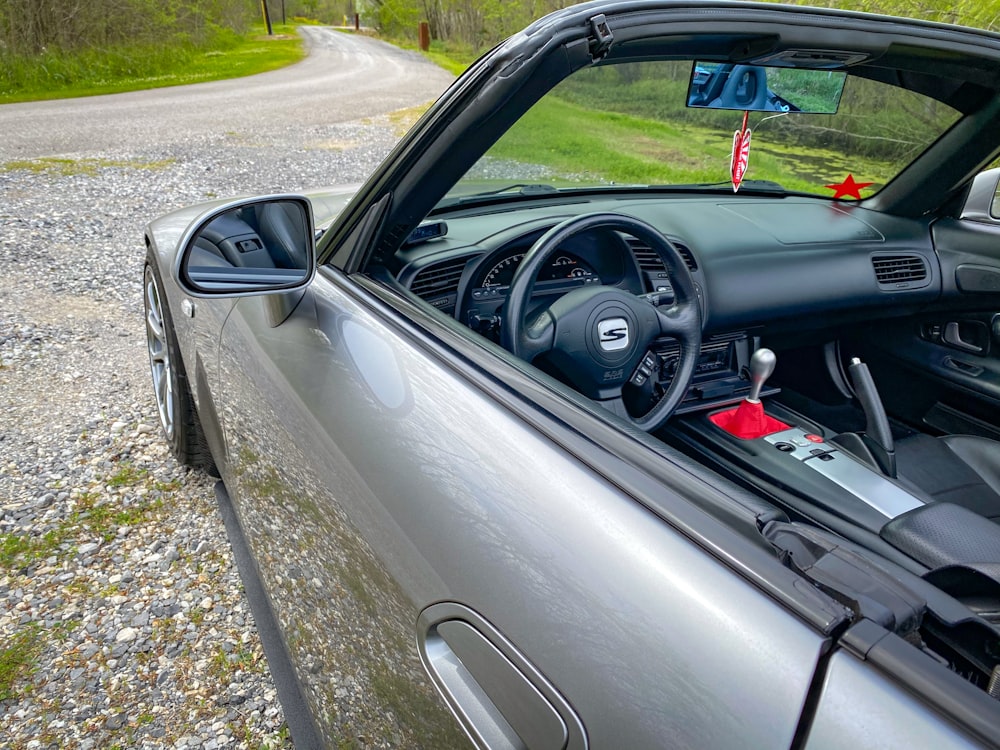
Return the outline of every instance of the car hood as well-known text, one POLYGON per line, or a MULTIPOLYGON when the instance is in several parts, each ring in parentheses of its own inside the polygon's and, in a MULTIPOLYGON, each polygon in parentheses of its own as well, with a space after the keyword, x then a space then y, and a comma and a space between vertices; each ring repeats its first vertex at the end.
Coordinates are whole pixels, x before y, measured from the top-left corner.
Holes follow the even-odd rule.
POLYGON ((338 216, 360 187, 360 183, 333 187, 304 193, 313 205, 313 211, 314 223, 317 229, 326 229, 334 219, 338 216))

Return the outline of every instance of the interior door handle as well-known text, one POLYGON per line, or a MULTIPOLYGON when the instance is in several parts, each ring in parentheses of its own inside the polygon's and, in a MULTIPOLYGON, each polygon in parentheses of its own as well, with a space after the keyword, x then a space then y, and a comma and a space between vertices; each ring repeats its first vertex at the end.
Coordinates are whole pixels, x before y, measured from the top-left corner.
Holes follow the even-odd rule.
POLYGON ((946 324, 943 335, 943 340, 948 344, 964 351, 972 353, 980 354, 985 350, 981 346, 967 342, 961 338, 959 323, 954 321, 946 324))

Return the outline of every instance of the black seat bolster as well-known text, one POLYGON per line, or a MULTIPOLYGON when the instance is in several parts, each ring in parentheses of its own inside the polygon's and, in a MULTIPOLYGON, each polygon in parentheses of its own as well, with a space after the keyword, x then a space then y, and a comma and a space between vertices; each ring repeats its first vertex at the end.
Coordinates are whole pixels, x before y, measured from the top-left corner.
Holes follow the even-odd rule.
POLYGON ((921 433, 896 442, 896 457, 899 480, 919 495, 941 502, 958 504, 992 520, 1000 521, 1000 442, 973 436, 951 436, 936 438, 921 433))
POLYGON ((258 209, 258 218, 261 236, 278 268, 304 269, 306 265, 305 258, 305 249, 302 245, 303 238, 307 237, 307 230, 303 223, 303 216, 297 205, 286 202, 261 204, 258 209))
POLYGON ((932 569, 955 565, 965 565, 979 563, 1000 563, 1000 525, 988 521, 978 514, 966 508, 950 503, 932 503, 907 512, 889 521, 880 531, 880 537, 897 549, 932 569))
POLYGON ((205 238, 199 236, 191 249, 188 264, 191 267, 211 267, 218 268, 233 267, 232 263, 226 260, 222 252, 216 244, 205 238))
POLYGON ((971 563, 963 565, 954 565, 936 569, 925 574, 923 578, 938 588, 957 598, 966 600, 966 605, 970 605, 969 600, 978 600, 977 613, 996 623, 999 613, 997 605, 1000 601, 1000 563, 971 563))
POLYGON ((964 435, 950 435, 938 439, 942 441, 966 464, 971 467, 994 492, 1000 494, 1000 442, 983 437, 964 435))

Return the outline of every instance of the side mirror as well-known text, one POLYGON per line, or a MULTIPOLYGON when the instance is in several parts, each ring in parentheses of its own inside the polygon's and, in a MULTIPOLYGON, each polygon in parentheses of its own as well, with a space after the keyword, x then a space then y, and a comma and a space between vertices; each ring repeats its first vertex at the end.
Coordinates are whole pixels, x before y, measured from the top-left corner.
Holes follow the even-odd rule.
POLYGON ((203 216, 188 228, 182 240, 177 270, 178 282, 185 291, 195 296, 245 296, 291 291, 301 288, 311 280, 315 267, 315 249, 312 210, 307 198, 295 196, 279 196, 230 203, 203 216))
POLYGON ((1000 168, 993 168, 980 173, 974 179, 966 198, 960 218, 986 223, 997 224, 1000 220, 1000 168))

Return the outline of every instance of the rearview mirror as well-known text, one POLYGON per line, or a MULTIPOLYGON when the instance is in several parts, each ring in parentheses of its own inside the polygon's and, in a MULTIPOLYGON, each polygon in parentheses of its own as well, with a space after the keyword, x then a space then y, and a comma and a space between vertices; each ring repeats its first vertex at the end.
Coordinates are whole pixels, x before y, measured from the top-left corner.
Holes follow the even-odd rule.
POLYGON ((846 71, 819 70, 726 63, 698 62, 694 63, 688 91, 688 107, 715 109, 766 112, 789 112, 815 114, 836 114, 846 81, 846 71))
POLYGON ((310 280, 315 264, 314 234, 311 205, 305 197, 283 196, 275 198, 255 199, 227 205, 203 217, 186 231, 178 267, 178 282, 190 293, 199 296, 238 296, 263 294, 298 289, 310 280))

